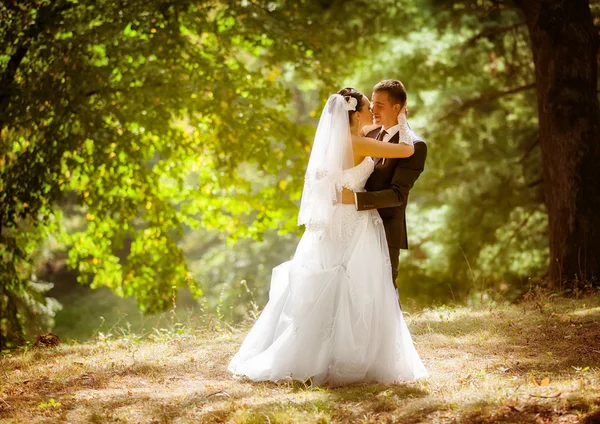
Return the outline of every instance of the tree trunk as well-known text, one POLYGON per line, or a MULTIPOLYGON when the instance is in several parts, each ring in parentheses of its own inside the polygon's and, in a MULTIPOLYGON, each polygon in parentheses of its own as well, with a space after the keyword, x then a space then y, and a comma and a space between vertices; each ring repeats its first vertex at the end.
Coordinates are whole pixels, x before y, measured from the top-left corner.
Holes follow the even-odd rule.
POLYGON ((600 277, 600 112, 597 94, 597 69, 598 33, 594 26, 588 2, 584 0, 517 0, 518 5, 525 15, 531 40, 535 67, 539 114, 540 139, 545 187, 545 202, 547 206, 549 221, 550 264, 549 279, 554 288, 576 288, 582 281, 598 284, 600 277))
POLYGON ((22 323, 19 318, 18 303, 13 293, 6 289, 3 284, 0 284, 0 352, 3 350, 21 345, 25 341, 24 336, 24 331, 22 323))

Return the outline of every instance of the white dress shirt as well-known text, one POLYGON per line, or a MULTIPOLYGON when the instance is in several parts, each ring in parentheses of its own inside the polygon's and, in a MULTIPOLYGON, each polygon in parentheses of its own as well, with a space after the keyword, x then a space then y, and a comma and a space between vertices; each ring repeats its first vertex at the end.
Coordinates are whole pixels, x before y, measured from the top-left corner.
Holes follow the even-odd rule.
POLYGON ((385 130, 387 133, 383 138, 383 140, 381 141, 387 142, 397 133, 399 132, 400 126, 402 124, 397 124, 387 129, 383 128, 382 126, 382 130, 385 129, 385 130))

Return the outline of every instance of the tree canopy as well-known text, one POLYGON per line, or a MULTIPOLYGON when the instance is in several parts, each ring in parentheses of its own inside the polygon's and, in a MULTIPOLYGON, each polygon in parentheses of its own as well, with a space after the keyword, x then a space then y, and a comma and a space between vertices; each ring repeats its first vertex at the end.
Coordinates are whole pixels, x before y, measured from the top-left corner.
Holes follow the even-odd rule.
MULTIPOLYGON (((492 292, 514 296, 547 273, 550 263, 547 169, 541 147, 549 138, 540 132, 540 82, 536 74, 536 47, 531 41, 532 25, 520 2, 504 1, 383 0, 371 1, 217 1, 45 0, 14 2, 0 1, 0 224, 2 337, 20 338, 30 310, 52 311, 36 275, 48 240, 59 240, 82 283, 110 287, 118 296, 135 296, 140 307, 151 313, 169 307, 175 287, 189 287, 197 297, 204 292, 232 307, 248 301, 244 287, 231 285, 242 278, 264 298, 271 265, 287 258, 295 241, 297 208, 316 115, 330 93, 350 84, 369 94, 376 81, 396 77, 407 85, 411 124, 430 146, 426 169, 412 192, 408 213, 411 253, 402 258, 399 283, 402 293, 412 299, 463 299, 470 293, 492 292), (237 249, 225 249, 226 238, 240 240, 237 249)), ((583 14, 575 16, 588 26, 598 25, 600 8, 595 1, 587 3, 593 23, 583 14)), ((576 140, 580 147, 594 145, 586 137, 576 140)), ((558 0, 548 10, 559 15, 558 0)))
POLYGON ((70 264, 78 268, 81 282, 108 286, 121 295, 137 297, 140 306, 151 312, 165 309, 173 286, 187 285, 198 292, 177 241, 184 227, 205 226, 229 231, 233 235, 259 236, 265 228, 281 225, 286 211, 293 208, 309 146, 308 129, 293 124, 285 107, 290 93, 284 77, 292 72, 298 80, 310 78, 325 87, 352 54, 347 43, 367 46, 367 38, 387 25, 378 15, 378 4, 359 2, 333 5, 326 2, 102 1, 92 3, 73 0, 57 1, 2 2, 0 32, 0 126, 1 130, 0 211, 3 263, 3 299, 24 297, 31 270, 31 254, 37 245, 29 234, 39 230, 48 235, 48 222, 61 223, 57 214, 65 201, 85 217, 81 230, 68 234, 70 264), (115 253, 125 248, 127 252, 125 261, 115 253), (255 174, 274 176, 264 182, 255 174))

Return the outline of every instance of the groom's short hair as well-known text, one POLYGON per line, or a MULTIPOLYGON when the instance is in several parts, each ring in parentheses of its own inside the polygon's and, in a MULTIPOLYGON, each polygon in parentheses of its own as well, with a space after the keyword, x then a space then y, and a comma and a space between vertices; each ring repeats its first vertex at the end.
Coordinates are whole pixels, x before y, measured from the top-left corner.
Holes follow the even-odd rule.
POLYGON ((401 107, 405 105, 407 98, 407 92, 402 82, 398 80, 388 79, 389 80, 384 80, 376 84, 373 89, 373 92, 386 92, 390 97, 394 103, 400 103, 401 107))

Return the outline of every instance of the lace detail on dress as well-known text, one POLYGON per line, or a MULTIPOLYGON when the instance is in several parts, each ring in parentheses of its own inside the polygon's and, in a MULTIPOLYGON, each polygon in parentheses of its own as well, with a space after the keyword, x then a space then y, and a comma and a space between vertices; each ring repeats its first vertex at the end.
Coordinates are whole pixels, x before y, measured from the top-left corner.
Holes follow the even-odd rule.
POLYGON ((372 220, 375 225, 378 225, 383 224, 383 221, 380 216, 378 212, 374 211, 377 213, 373 213, 371 216, 372 220))
POLYGON ((346 188, 355 191, 360 191, 364 190, 364 185, 374 169, 374 160, 370 157, 365 157, 365 159, 359 164, 352 168, 343 171, 343 175, 337 189, 346 188))
POLYGON ((342 382, 347 379, 352 380, 356 373, 361 371, 361 361, 357 359, 357 360, 349 362, 339 362, 331 366, 329 372, 331 376, 335 381, 342 382))
POLYGON ((354 205, 344 205, 344 207, 340 208, 337 212, 336 218, 338 218, 340 227, 339 226, 340 237, 339 244, 341 250, 344 246, 349 246, 354 235, 358 224, 366 218, 364 213, 356 211, 354 205))
POLYGON ((335 324, 335 319, 331 319, 329 323, 322 329, 321 336, 321 340, 324 341, 331 339, 333 332, 333 331, 335 324))
MULTIPOLYGON (((332 222, 320 221, 309 221, 305 223, 307 231, 318 233, 320 239, 324 236, 337 240, 341 243, 341 246, 346 245, 350 242, 355 230, 357 222, 357 211, 353 205, 337 205, 338 209, 334 212, 335 219, 332 222)), ((374 169, 374 160, 368 156, 361 163, 351 168, 344 170, 342 174, 335 180, 335 191, 340 192, 344 187, 356 192, 363 191, 366 182, 374 169)), ((324 181, 314 180, 307 180, 305 186, 305 191, 320 190, 324 181)), ((361 212, 365 218, 367 215, 363 212, 361 212)), ((325 176, 326 179, 333 176, 325 176)), ((334 204, 337 200, 333 200, 334 204)))

